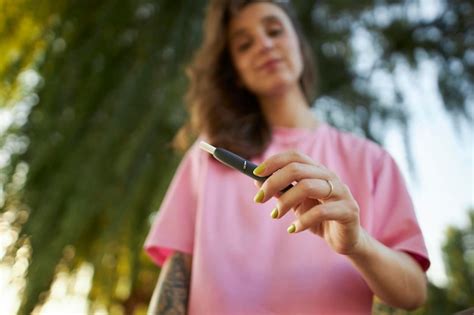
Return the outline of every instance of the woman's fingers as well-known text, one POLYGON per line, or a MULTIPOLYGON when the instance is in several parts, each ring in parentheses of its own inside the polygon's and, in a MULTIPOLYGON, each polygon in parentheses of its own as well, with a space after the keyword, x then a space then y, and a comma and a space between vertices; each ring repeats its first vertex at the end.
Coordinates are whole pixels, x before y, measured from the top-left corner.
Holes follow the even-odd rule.
POLYGON ((305 192, 307 197, 318 199, 328 196, 331 187, 328 184, 324 179, 332 176, 332 174, 326 169, 319 166, 297 162, 291 162, 273 173, 261 186, 255 197, 255 202, 264 202, 268 200, 273 196, 277 195, 289 185, 296 182, 296 186, 285 192, 285 194, 298 190, 300 195, 305 192), (314 180, 314 182, 309 180, 309 179, 314 180))
POLYGON ((337 221, 343 225, 352 223, 358 220, 358 207, 347 186, 340 182, 338 176, 322 165, 318 164, 305 155, 294 151, 290 151, 275 155, 266 160, 255 169, 254 173, 260 176, 270 176, 264 183, 254 182, 259 189, 255 197, 255 202, 265 202, 273 196, 278 197, 277 206, 271 213, 272 218, 280 218, 288 213, 289 209, 294 209, 297 219, 289 228, 289 233, 298 232, 308 229, 322 233, 326 221, 337 221), (294 187, 282 193, 285 188, 292 183, 294 187))
MULTIPOLYGON (((327 196, 331 190, 331 188, 328 184, 326 180, 316 179, 303 179, 296 184, 293 188, 283 194, 278 198, 277 205, 278 216, 275 218, 279 218, 285 215, 290 209, 295 208, 303 202, 308 198, 312 199, 312 204, 321 204, 320 200, 327 196)), ((334 194, 334 187, 332 190, 332 194, 334 194)))
POLYGON ((293 233, 304 231, 304 230, 319 226, 325 221, 336 221, 344 225, 358 222, 358 216, 357 209, 348 206, 346 201, 337 201, 329 203, 316 205, 316 206, 301 214, 293 223, 290 227, 294 227, 293 233))
POLYGON ((359 207, 352 195, 348 186, 342 183, 337 175, 322 165, 318 164, 305 155, 294 151, 290 151, 272 156, 257 167, 254 172, 257 176, 268 176, 264 183, 254 182, 259 189, 254 199, 257 202, 265 202, 273 196, 278 197, 277 206, 271 213, 272 218, 280 218, 288 213, 291 208, 295 211, 296 219, 288 228, 288 233, 297 233, 308 229, 324 238, 336 252, 344 254, 350 252, 359 240, 359 207), (290 190, 283 190, 290 184, 294 185, 290 190))
POLYGON ((287 165, 292 162, 296 162, 313 165, 318 165, 309 157, 301 153, 291 150, 293 151, 288 151, 274 155, 269 158, 263 162, 254 170, 254 174, 258 176, 267 176, 272 174, 276 171, 287 165))

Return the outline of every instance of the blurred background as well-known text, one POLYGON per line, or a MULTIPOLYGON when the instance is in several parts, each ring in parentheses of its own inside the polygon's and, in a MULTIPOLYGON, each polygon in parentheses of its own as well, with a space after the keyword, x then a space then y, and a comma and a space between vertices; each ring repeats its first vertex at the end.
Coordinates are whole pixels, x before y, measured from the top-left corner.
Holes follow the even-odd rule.
MULTIPOLYGON (((187 84, 184 70, 201 38, 201 25, 206 1, 132 0, 72 0, 68 1, 0 0, 0 303, 4 314, 145 314, 159 271, 143 253, 142 244, 180 156, 172 151, 169 142, 186 117, 183 100, 187 84)), ((470 0, 350 0, 314 1, 305 0, 292 3, 318 59, 319 93, 314 105, 317 116, 342 129, 351 131, 380 143, 395 157, 407 181, 426 240, 432 262, 429 272, 429 300, 423 308, 411 313, 376 303, 373 314, 449 314, 474 306, 474 140, 474 3, 470 0)))

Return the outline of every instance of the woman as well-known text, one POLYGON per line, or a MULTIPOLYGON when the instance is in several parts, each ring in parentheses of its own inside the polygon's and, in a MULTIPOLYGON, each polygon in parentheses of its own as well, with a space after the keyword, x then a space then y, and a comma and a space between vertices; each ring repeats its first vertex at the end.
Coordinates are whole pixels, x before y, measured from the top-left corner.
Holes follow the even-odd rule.
POLYGON ((339 131, 316 119, 310 109, 313 84, 310 53, 295 21, 285 5, 275 1, 221 1, 210 2, 204 32, 204 41, 189 70, 191 85, 188 97, 191 116, 191 125, 200 137, 213 145, 226 148, 250 159, 260 165, 254 172, 262 176, 272 175, 256 189, 247 177, 216 162, 194 144, 187 152, 169 188, 145 245, 146 250, 156 263, 163 266, 150 307, 150 313, 231 314, 370 314, 374 294, 389 305, 409 309, 418 308, 426 298, 425 272, 429 265, 426 249, 405 185, 392 158, 376 144, 339 131), (291 183, 296 185, 285 193, 279 192, 291 183))

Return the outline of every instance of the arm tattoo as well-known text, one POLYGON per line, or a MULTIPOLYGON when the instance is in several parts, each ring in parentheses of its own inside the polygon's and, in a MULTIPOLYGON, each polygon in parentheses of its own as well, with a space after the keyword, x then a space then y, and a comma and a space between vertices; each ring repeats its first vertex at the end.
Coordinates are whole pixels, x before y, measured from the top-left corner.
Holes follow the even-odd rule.
POLYGON ((149 307, 148 315, 177 315, 186 314, 188 301, 191 270, 191 262, 192 256, 176 252, 169 258, 161 270, 158 282, 149 307))

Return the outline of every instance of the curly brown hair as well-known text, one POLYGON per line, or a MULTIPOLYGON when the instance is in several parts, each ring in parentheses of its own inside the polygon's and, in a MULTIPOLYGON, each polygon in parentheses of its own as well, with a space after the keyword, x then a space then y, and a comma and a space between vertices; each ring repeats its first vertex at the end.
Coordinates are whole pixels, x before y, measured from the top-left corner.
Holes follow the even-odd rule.
MULTIPOLYGON (((201 46, 196 53, 186 72, 190 82, 186 98, 187 107, 190 117, 186 124, 180 129, 174 141, 175 147, 185 150, 195 135, 202 134, 214 146, 226 148, 246 158, 250 158, 261 154, 266 148, 271 138, 271 130, 263 114, 256 96, 239 83, 238 75, 233 65, 229 49, 227 30, 231 18, 245 6, 259 0, 211 0, 207 8, 203 32, 204 37, 201 46)), ((299 39, 304 67, 300 82, 304 94, 309 104, 312 103, 315 92, 315 78, 313 54, 288 3, 274 0, 269 2, 279 6, 289 17, 295 29, 299 39)))

